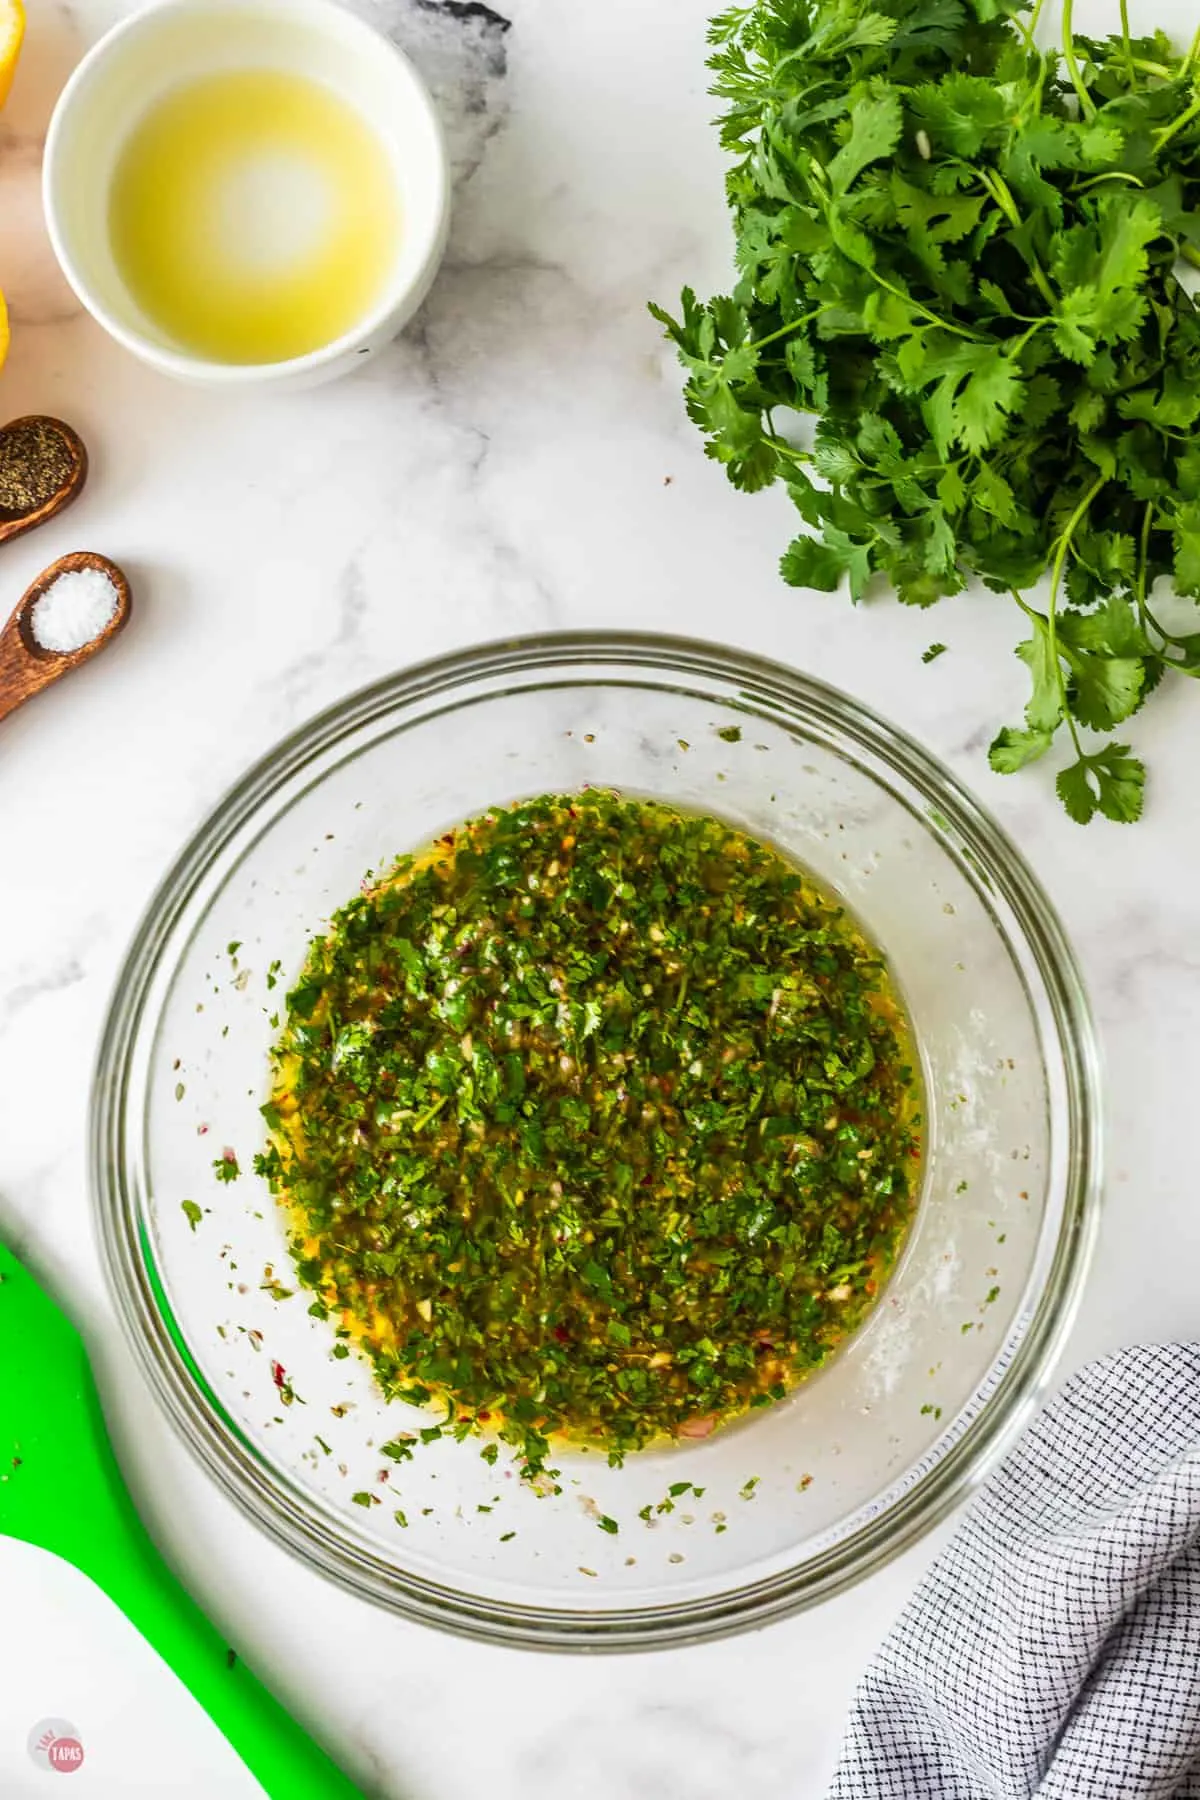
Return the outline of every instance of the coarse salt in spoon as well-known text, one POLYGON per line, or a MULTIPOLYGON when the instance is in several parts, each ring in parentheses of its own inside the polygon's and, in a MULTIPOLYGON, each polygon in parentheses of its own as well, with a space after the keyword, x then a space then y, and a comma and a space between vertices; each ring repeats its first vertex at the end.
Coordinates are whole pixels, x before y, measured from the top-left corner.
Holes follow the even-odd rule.
POLYGON ((87 477, 88 459, 83 441, 69 424, 47 415, 32 415, 19 418, 0 428, 0 544, 38 526, 59 513, 78 496, 87 477))
POLYGON ((0 634, 0 718, 100 651, 126 623, 132 606, 128 579, 114 563, 94 552, 76 552, 56 560, 30 585, 0 634))

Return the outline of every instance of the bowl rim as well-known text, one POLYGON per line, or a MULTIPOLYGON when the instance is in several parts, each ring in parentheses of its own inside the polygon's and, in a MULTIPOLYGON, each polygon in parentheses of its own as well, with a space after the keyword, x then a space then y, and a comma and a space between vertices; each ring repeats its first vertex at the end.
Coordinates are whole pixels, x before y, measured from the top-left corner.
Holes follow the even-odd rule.
POLYGON ((546 1650, 628 1651, 693 1644, 780 1619, 844 1590, 891 1561, 975 1491, 1037 1408, 1076 1314, 1098 1224, 1102 1168, 1099 1050, 1080 968, 1054 907, 1019 850, 962 783, 915 740, 833 686, 755 654, 684 637, 613 630, 577 630, 490 641, 412 665, 348 694, 293 731, 255 763, 208 812, 158 884, 135 931, 116 980, 99 1043, 90 1102, 90 1187, 107 1287, 134 1355, 172 1426, 228 1497, 308 1565, 396 1613, 482 1641, 546 1650), (1066 1100, 1066 1150, 1062 1218, 1049 1270, 1012 1354, 993 1364, 986 1397, 942 1456, 861 1526, 803 1564, 704 1598, 617 1609, 563 1608, 484 1598, 394 1568, 347 1532, 334 1537, 283 1484, 268 1476, 200 1389, 189 1353, 159 1307, 161 1295, 142 1224, 125 1181, 126 1095, 142 1017, 163 950, 209 868, 262 804, 315 757, 400 707, 448 694, 466 681, 571 669, 591 664, 610 679, 617 670, 735 682, 746 699, 782 703, 834 722, 840 734, 914 786, 927 802, 926 824, 1007 901, 1036 964, 1057 1034, 1066 1100))
MULTIPOLYGON (((70 163, 64 158, 63 142, 70 116, 106 62, 125 53, 132 41, 168 14, 205 16, 213 0, 155 0, 115 23, 80 57, 56 100, 46 133, 42 162, 41 195, 47 231, 56 261, 79 302, 117 343, 160 373, 197 384, 224 387, 260 386, 318 377, 352 354, 366 354, 379 332, 395 335, 423 302, 440 265, 448 236, 451 204, 449 158, 441 119, 426 82, 410 57, 381 31, 334 0, 287 0, 275 9, 284 25, 291 19, 355 46, 365 57, 384 58, 429 138, 429 155, 422 174, 433 198, 433 225, 418 260, 403 283, 392 278, 372 308, 335 339, 301 355, 270 362, 226 363, 165 345, 121 320, 98 298, 80 267, 62 224, 58 192, 70 179, 70 163)), ((228 12, 270 13, 262 0, 218 0, 228 12)))

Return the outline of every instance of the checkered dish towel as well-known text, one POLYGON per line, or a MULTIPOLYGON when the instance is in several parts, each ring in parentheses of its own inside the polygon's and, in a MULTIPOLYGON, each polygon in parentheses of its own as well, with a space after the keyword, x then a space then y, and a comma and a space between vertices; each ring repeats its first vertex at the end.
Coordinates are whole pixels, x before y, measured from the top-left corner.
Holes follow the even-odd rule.
POLYGON ((831 1800, 1200 1800, 1200 1345, 1131 1348, 1082 1369, 1051 1402, 983 1490, 891 1632, 857 1692, 831 1800))

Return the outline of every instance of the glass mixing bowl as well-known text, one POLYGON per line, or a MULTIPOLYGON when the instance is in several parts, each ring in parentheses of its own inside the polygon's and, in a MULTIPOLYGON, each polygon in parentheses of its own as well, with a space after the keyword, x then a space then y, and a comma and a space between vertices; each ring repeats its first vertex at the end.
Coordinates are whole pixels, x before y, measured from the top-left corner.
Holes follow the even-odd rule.
POLYGON ((237 1503, 306 1561, 364 1595, 409 1616, 494 1640, 556 1648, 638 1648, 710 1637, 776 1617, 845 1586, 903 1548, 977 1482, 1030 1411, 1071 1318, 1094 1222, 1099 1171, 1096 1048, 1078 970, 1050 904, 1016 850, 954 779, 914 743, 839 693, 777 665, 712 645, 598 632, 479 647, 399 674, 350 697, 293 735, 246 776, 195 835, 156 894, 128 955, 103 1036, 93 1102, 92 1172, 106 1264, 121 1317, 159 1399, 193 1452, 237 1503), (885 951, 912 1016, 928 1092, 927 1153, 919 1209, 900 1263, 873 1315, 827 1367, 781 1402, 698 1443, 632 1455, 619 1470, 593 1451, 561 1455, 561 1492, 538 1496, 520 1479, 506 1447, 489 1463, 478 1439, 433 1441, 397 1463, 381 1447, 429 1418, 378 1395, 366 1364, 344 1354, 293 1278, 281 1218, 251 1163, 261 1144, 273 1019, 314 935, 369 871, 491 805, 589 784, 610 786, 721 816, 780 846, 840 894, 885 951), (237 1156, 239 1179, 216 1179, 227 1149, 237 1156))

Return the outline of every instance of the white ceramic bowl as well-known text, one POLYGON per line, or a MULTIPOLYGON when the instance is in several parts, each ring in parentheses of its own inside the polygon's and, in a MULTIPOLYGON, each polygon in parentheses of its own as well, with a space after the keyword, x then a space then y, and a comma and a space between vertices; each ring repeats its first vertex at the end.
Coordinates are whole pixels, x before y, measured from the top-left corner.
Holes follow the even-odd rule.
POLYGON ((427 293, 443 253, 449 222, 449 173, 440 124, 426 87, 408 59, 385 38, 332 0, 167 0, 116 25, 83 59, 60 95, 47 135, 42 195, 51 242, 65 275, 83 305, 110 334, 142 360, 173 377, 212 386, 310 386, 346 372, 397 335, 427 293), (270 363, 226 364, 187 353, 146 317, 127 288, 112 254, 108 222, 110 185, 123 147, 144 114, 176 84, 219 71, 262 67, 316 79, 340 95, 373 130, 393 161, 402 222, 393 266, 380 301, 350 331, 307 355, 270 363))

